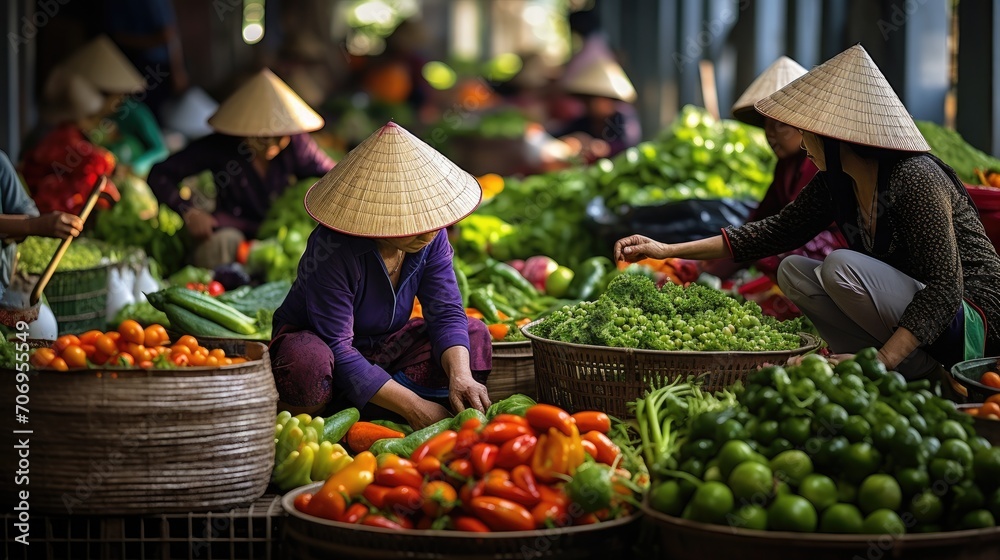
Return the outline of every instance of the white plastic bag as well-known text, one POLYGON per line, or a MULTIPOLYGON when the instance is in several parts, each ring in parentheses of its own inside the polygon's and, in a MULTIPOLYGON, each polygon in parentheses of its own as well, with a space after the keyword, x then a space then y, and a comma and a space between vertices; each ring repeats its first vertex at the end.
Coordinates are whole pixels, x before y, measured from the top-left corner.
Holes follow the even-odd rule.
POLYGON ((134 292, 135 284, 135 274, 133 270, 126 265, 119 265, 110 267, 108 281, 108 291, 106 303, 106 313, 110 321, 118 312, 122 308, 127 305, 135 302, 134 292))
POLYGON ((58 326, 56 318, 50 308, 44 302, 40 304, 38 319, 28 324, 28 332, 29 338, 43 340, 56 340, 58 337, 58 326))

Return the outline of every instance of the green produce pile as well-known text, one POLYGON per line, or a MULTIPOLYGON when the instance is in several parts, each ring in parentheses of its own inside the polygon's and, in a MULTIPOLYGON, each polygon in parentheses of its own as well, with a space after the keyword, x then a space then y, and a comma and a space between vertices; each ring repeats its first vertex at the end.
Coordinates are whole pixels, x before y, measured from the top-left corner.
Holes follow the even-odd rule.
MULTIPOLYGON (((19 260, 17 265, 19 270, 29 274, 41 274, 51 260, 61 242, 59 239, 32 236, 27 238, 18 245, 19 260)), ((99 243, 85 239, 78 239, 73 241, 60 261, 57 270, 61 272, 90 269, 103 264, 105 258, 103 249, 99 243)))
POLYGON ((613 278, 600 298, 593 302, 584 302, 555 311, 532 330, 532 334, 549 339, 578 344, 673 351, 759 351, 796 349, 801 346, 799 319, 782 322, 763 314, 755 302, 740 302, 715 289, 697 284, 683 287, 667 282, 659 291, 651 279, 642 274, 622 274, 613 278))
POLYGON ((13 370, 16 369, 17 360, 16 359, 16 346, 14 342, 3 337, 0 341, 0 368, 13 370))
POLYGON ((271 336, 270 312, 261 312, 255 317, 248 316, 229 305, 201 292, 175 286, 147 295, 148 302, 156 309, 165 313, 172 330, 197 337, 214 337, 255 340, 270 340, 271 336))
POLYGON ((257 236, 260 240, 277 237, 282 228, 311 231, 317 224, 307 212, 304 205, 304 197, 309 188, 320 179, 314 177, 301 180, 289 187, 273 202, 258 231, 257 236))
POLYGON ((293 280, 297 275, 297 270, 299 262, 306 249, 308 238, 314 225, 297 224, 289 228, 281 227, 276 237, 254 242, 251 247, 247 262, 247 271, 251 274, 261 276, 268 282, 274 282, 284 280, 293 280))
POLYGON ((679 200, 731 198, 746 200, 761 200, 771 182, 775 157, 760 129, 732 120, 715 121, 704 109, 685 105, 672 127, 657 140, 643 143, 628 149, 612 160, 600 160, 594 165, 602 172, 597 175, 600 193, 609 209, 621 205, 644 206, 679 200))
MULTIPOLYGON (((685 428, 669 445, 657 448, 651 469, 657 480, 648 497, 655 510, 697 521, 760 530, 837 533, 901 534, 993 527, 1000 512, 1000 450, 975 433, 972 417, 957 411, 953 403, 934 395, 927 380, 908 383, 899 373, 886 371, 872 347, 833 367, 819 355, 806 356, 798 367, 766 367, 750 375, 745 389, 736 388, 740 405, 712 411, 694 411, 681 399, 666 395, 658 402, 686 418, 685 428)), ((650 429, 662 419, 654 412, 645 419, 650 429)), ((642 445, 658 445, 647 429, 642 445)))
POLYGON ((974 170, 1000 170, 1000 159, 994 158, 970 145, 955 130, 950 130, 928 121, 915 121, 918 128, 932 149, 932 153, 953 168, 961 179, 968 184, 978 185, 982 182, 974 170))
POLYGON ((128 319, 134 320, 144 327, 146 327, 156 324, 162 325, 166 328, 170 328, 169 321, 165 313, 157 309, 147 301, 141 301, 127 304, 119 310, 115 316, 109 323, 109 328, 116 329, 124 321, 128 319))
POLYGON ((501 109, 470 118, 456 118, 452 116, 443 119, 431 130, 439 128, 446 133, 448 137, 462 137, 475 136, 485 138, 520 138, 524 136, 529 120, 517 109, 501 109))
POLYGON ((291 281, 283 280, 280 281, 262 284, 256 287, 243 286, 217 296, 216 300, 226 304, 247 315, 256 316, 258 312, 265 311, 273 312, 281 305, 291 288, 291 281))
POLYGON ((329 417, 300 414, 293 417, 289 412, 283 411, 277 415, 275 429, 275 460, 271 479, 283 492, 304 485, 325 480, 352 462, 352 458, 339 442, 360 417, 359 411, 355 408, 349 408, 329 417))

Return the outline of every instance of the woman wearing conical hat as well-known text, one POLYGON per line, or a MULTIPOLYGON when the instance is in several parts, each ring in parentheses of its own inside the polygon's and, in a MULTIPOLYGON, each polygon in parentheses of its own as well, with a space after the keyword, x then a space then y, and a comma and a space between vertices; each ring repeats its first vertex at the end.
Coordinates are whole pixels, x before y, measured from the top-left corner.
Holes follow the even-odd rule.
POLYGON ((293 179, 323 176, 335 165, 317 145, 308 133, 323 128, 324 120, 280 79, 266 68, 249 80, 221 104, 208 123, 217 133, 199 139, 151 169, 148 181, 158 199, 182 215, 189 232, 198 244, 192 256, 192 264, 208 268, 233 262, 240 243, 254 236, 270 205, 287 187, 293 179), (217 193, 215 210, 211 213, 195 207, 181 196, 178 185, 183 179, 207 170, 212 173, 217 193))
MULTIPOLYGON (((94 141, 112 152, 121 164, 128 166, 137 176, 145 177, 154 164, 165 159, 169 153, 161 131, 153 113, 141 99, 147 95, 147 84, 144 78, 108 36, 101 35, 85 45, 64 61, 54 74, 52 88, 60 89, 58 72, 66 72, 78 75, 94 85, 105 98, 99 113, 101 118, 88 133, 94 141)), ((151 82, 150 87, 158 89, 168 87, 163 83, 151 82)))
POLYGON ((588 161, 612 156, 638 143, 641 138, 641 127, 635 108, 631 105, 636 99, 635 89, 622 68, 613 60, 601 58, 593 61, 563 81, 563 87, 566 92, 580 98, 585 105, 584 114, 555 131, 553 135, 557 137, 571 137, 582 143, 582 152, 588 161))
MULTIPOLYGON (((793 200, 812 179, 818 170, 813 162, 800 147, 803 135, 798 129, 761 114, 754 109, 755 103, 777 91, 792 81, 808 72, 792 59, 782 56, 753 81, 732 106, 733 118, 750 125, 763 128, 767 141, 777 158, 772 182, 760 203, 746 221, 756 221, 776 214, 793 200)), ((833 250, 848 246, 838 230, 833 224, 802 247, 790 252, 822 260, 833 250)), ((704 270, 717 276, 728 277, 745 266, 728 259, 705 264, 704 270)), ((753 263, 756 268, 773 279, 784 254, 758 260, 753 263)))
POLYGON ((385 409, 401 416, 416 429, 451 415, 442 404, 450 404, 456 411, 470 406, 484 411, 490 404, 484 383, 491 369, 491 341, 484 322, 466 317, 452 264, 453 252, 444 229, 471 213, 481 200, 482 191, 474 178, 398 125, 390 122, 366 139, 308 191, 304 200, 307 211, 321 224, 311 234, 292 289, 273 317, 272 365, 281 407, 297 413, 356 406, 365 417, 385 414, 385 409), (410 319, 415 297, 419 298, 425 319, 410 319))
POLYGON ((850 247, 832 252, 823 262, 800 256, 789 256, 779 266, 778 281, 782 290, 811 319, 835 355, 834 362, 867 347, 877 348, 880 361, 913 379, 965 359, 1000 354, 1000 259, 986 234, 966 190, 953 171, 928 152, 930 148, 880 71, 862 47, 857 44, 754 105, 761 114, 803 131, 803 146, 820 172, 782 212, 760 221, 724 229, 721 236, 671 246, 635 235, 616 242, 615 257, 631 262, 643 257, 732 258, 744 262, 796 248, 835 221, 850 247))

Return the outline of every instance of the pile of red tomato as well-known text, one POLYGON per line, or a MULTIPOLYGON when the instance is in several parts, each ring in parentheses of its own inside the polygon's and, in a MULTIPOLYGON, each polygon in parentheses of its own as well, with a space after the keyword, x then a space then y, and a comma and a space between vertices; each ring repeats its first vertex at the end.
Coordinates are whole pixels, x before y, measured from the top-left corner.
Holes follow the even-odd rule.
POLYGON ((145 328, 135 321, 127 320, 122 322, 117 330, 105 332, 94 330, 78 335, 62 335, 50 346, 36 349, 29 360, 34 367, 61 371, 95 367, 111 367, 153 369, 169 369, 192 366, 216 367, 246 362, 244 357, 228 357, 222 349, 209 349, 200 345, 195 337, 188 335, 182 336, 172 345, 164 326, 155 324, 145 328))

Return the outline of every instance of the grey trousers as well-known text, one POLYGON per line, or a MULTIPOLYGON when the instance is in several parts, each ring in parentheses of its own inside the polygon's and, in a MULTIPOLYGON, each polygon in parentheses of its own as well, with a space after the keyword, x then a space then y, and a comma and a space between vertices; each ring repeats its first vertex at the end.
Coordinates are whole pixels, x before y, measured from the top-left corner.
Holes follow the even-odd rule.
MULTIPOLYGON (((779 286, 788 298, 794 302, 813 323, 834 353, 854 353, 863 348, 870 347, 881 348, 894 332, 900 318, 914 296, 924 285, 883 262, 854 251, 843 249, 833 251, 823 262, 796 255, 786 257, 779 266, 777 277, 779 286)), ((941 365, 922 349, 917 349, 895 369, 909 379, 927 376, 941 365)))
POLYGON ((190 258, 191 264, 203 268, 213 269, 217 266, 233 262, 236 258, 237 251, 241 243, 245 240, 245 236, 240 230, 233 228, 222 228, 217 230, 207 239, 196 246, 190 258))

